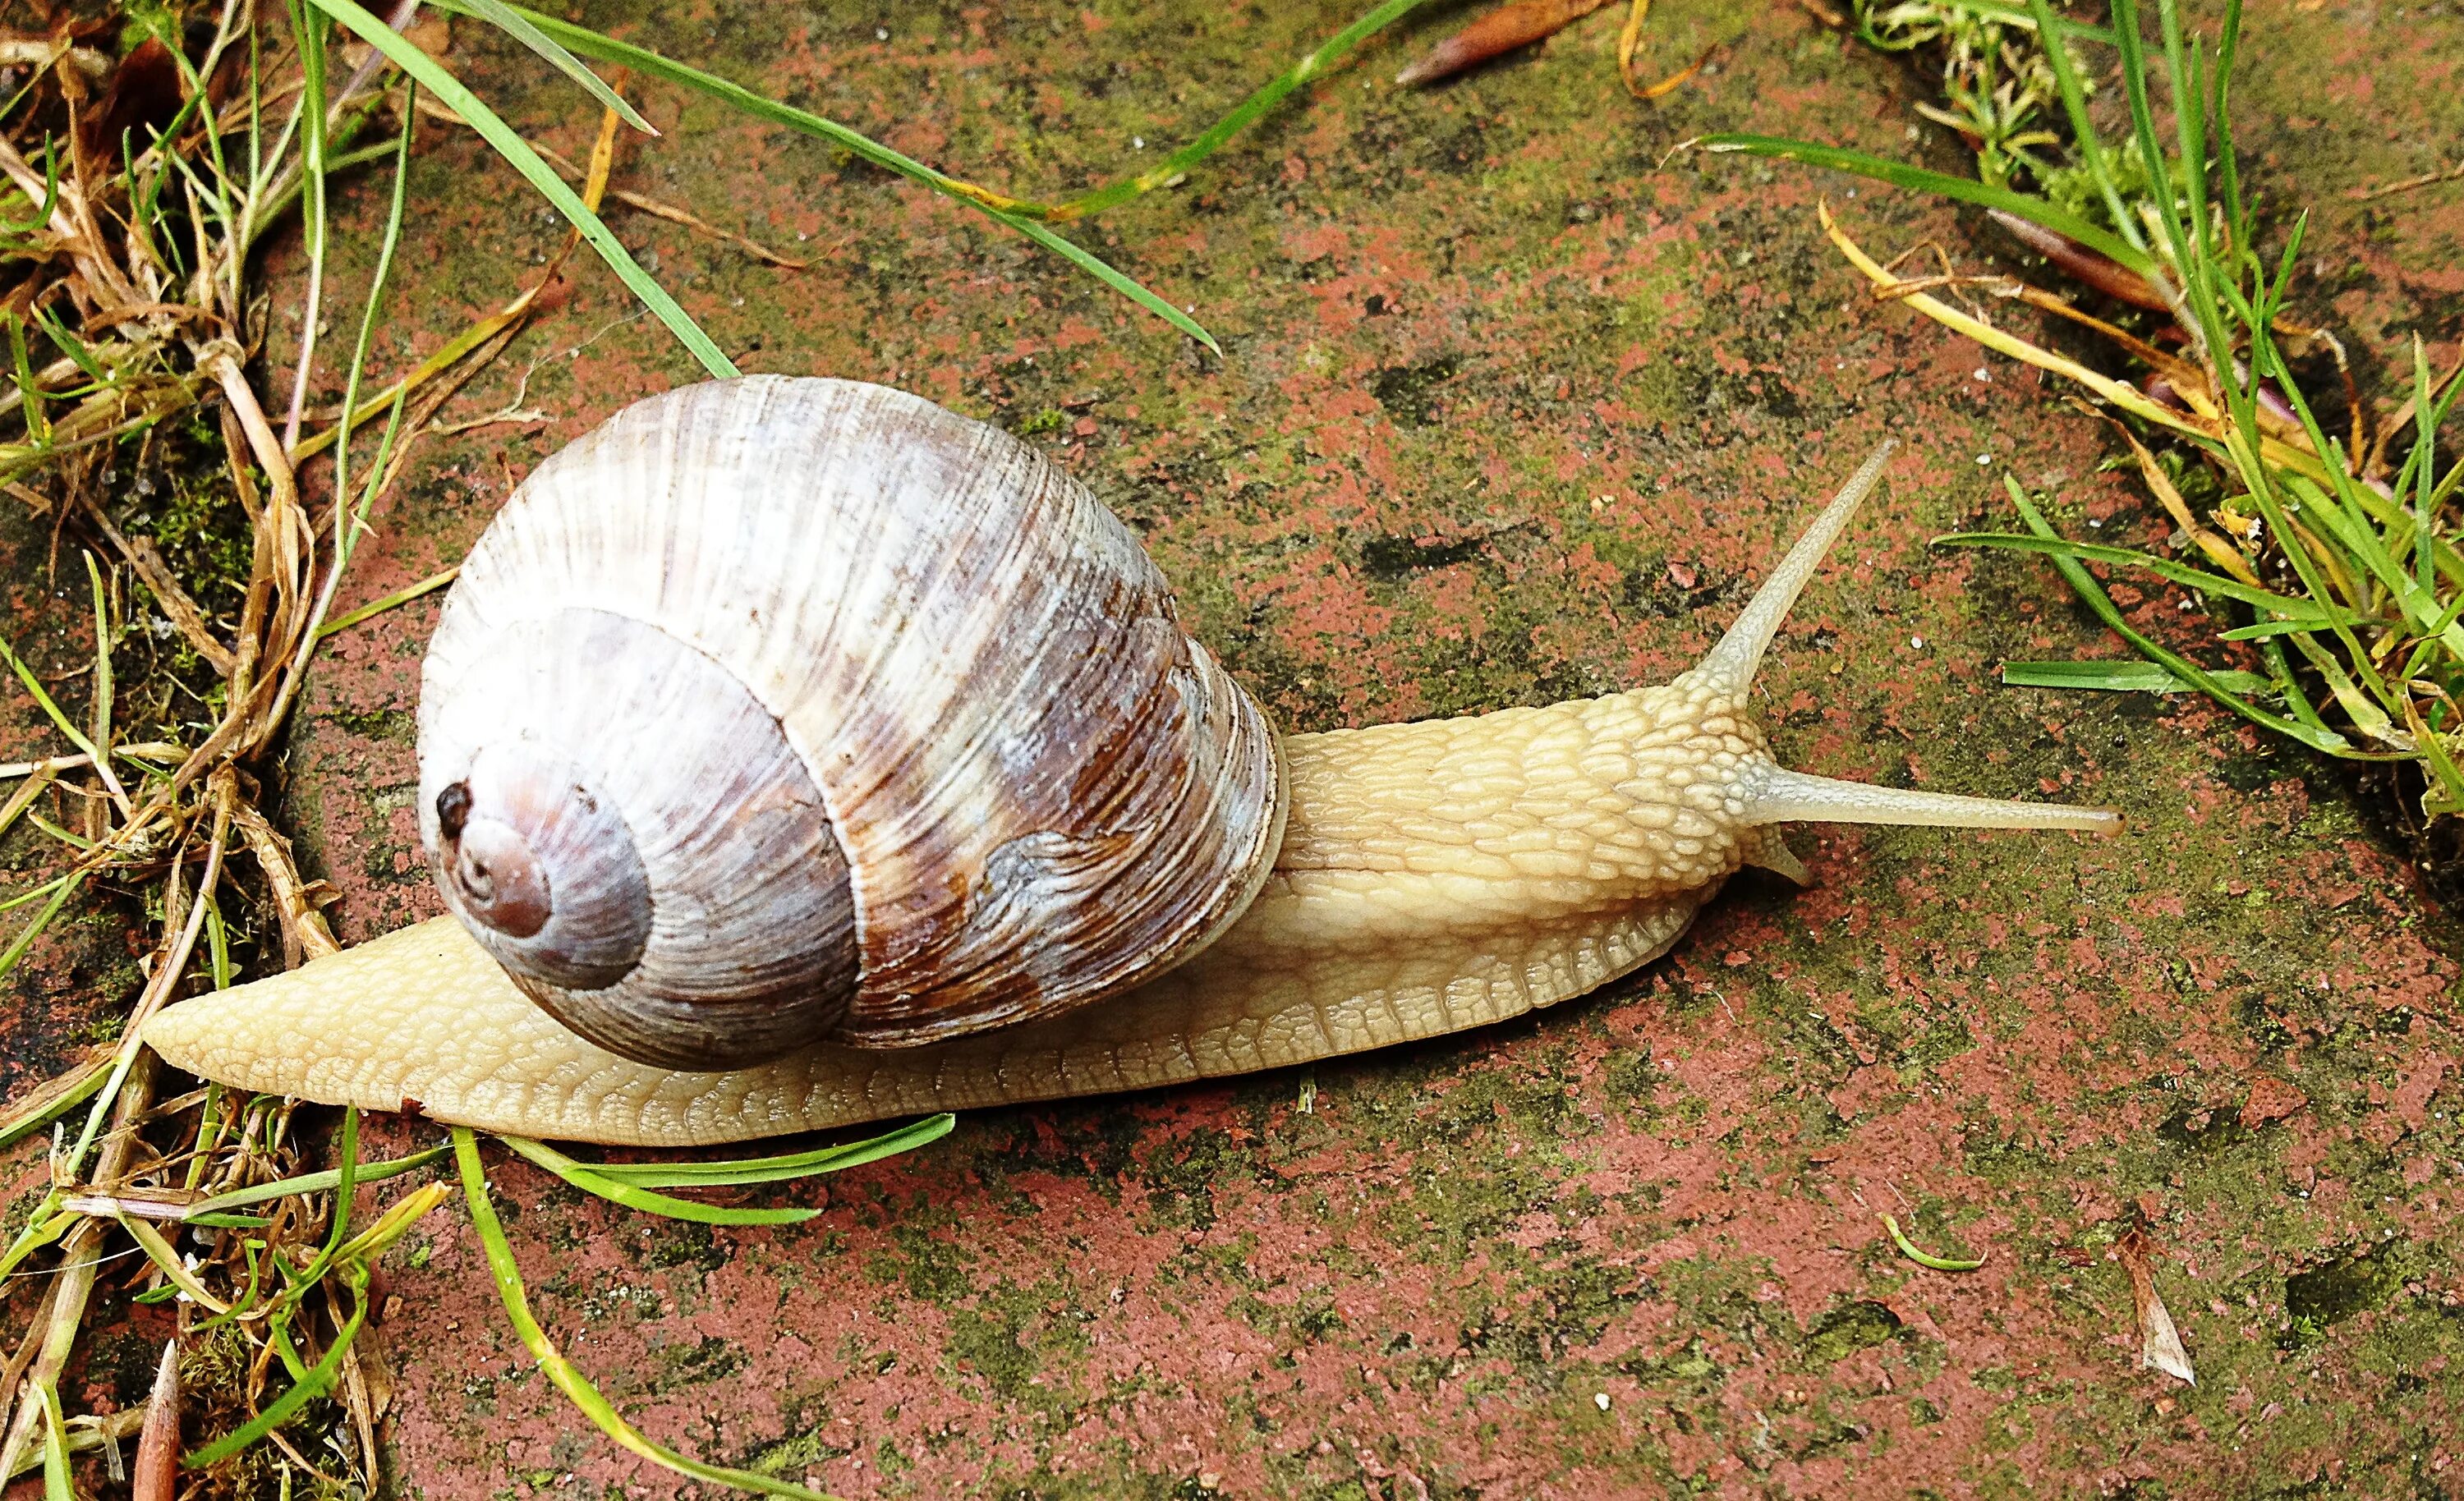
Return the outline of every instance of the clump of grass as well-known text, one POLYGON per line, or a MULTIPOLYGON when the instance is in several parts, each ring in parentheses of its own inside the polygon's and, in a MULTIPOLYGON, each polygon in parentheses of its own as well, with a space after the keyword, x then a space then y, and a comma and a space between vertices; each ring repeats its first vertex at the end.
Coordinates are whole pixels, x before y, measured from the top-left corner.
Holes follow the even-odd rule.
MULTIPOLYGON (((153 1011, 200 986, 228 987, 250 964, 295 964, 336 950, 315 890, 255 798, 322 640, 451 579, 451 569, 347 614, 334 606, 370 517, 448 397, 522 331, 563 261, 586 245, 712 376, 735 367, 600 217, 609 196, 795 267, 681 208, 609 186, 618 138, 648 123, 584 59, 610 63, 844 149, 968 205, 1219 353, 1198 319, 1066 238, 1060 227, 1177 183, 1242 129, 1423 1, 1385 0, 1153 168, 1057 204, 1017 199, 944 174, 837 122, 765 98, 708 72, 504 0, 442 0, 438 7, 507 33, 597 103, 603 124, 588 165, 560 168, 404 31, 418 8, 406 0, 382 16, 354 0, 193 3, 128 5, 0 70, 0 258, 16 281, 0 313, 0 491, 55 522, 91 644, 81 707, 1 641, 0 665, 59 736, 58 752, 0 769, 0 831, 35 830, 50 873, 0 900, 0 979, 11 974, 73 903, 111 890, 141 915, 149 953, 120 1035, 0 1115, 0 1146, 49 1132, 52 1183, 0 1249, 0 1290, 36 1288, 29 1327, 0 1349, 0 1481, 40 1467, 51 1501, 68 1501, 77 1456, 134 1434, 143 1408, 103 1420, 65 1410, 60 1385, 104 1278, 127 1278, 138 1301, 173 1305, 185 1360, 188 1495, 375 1494, 380 1485, 376 1416, 361 1351, 377 1265, 452 1194, 433 1171, 451 1151, 510 1320, 552 1380, 610 1440, 687 1477, 795 1496, 811 1491, 681 1456, 634 1431, 532 1319, 472 1135, 389 1162, 361 1163, 357 1113, 332 1113, 209 1085, 165 1096, 137 1029, 153 1011), (381 386, 369 360, 408 206, 408 163, 424 120, 475 132, 571 225, 563 250, 522 294, 381 386), (330 276, 335 183, 346 173, 382 174, 390 188, 373 275, 355 311, 330 276), (260 386, 271 300, 259 253, 269 234, 296 229, 305 255, 287 392, 260 386), (321 415, 307 401, 319 374, 341 376, 342 401, 321 415), (366 1218, 359 1194, 398 1179, 406 1186, 366 1218)), ((638 1164, 583 1162, 527 1140, 505 1145, 578 1187, 639 1211, 722 1226, 796 1223, 816 1210, 712 1203, 667 1190, 735 1191, 842 1170, 934 1142, 954 1123, 941 1115, 861 1142, 737 1161, 638 1164)))
POLYGON ((2064 539, 2013 479, 2005 487, 2025 531, 1950 535, 1940 543, 2044 555, 2079 595, 2145 662, 2012 663, 2004 681, 2051 687, 2202 693, 2254 723, 2334 758, 2385 765, 2410 779, 2407 812, 2418 836, 2464 813, 2464 557, 2456 544, 2460 465, 2438 438, 2464 387, 2464 361, 2441 374, 2416 337, 2404 399, 2388 406, 2364 401, 2334 336, 2296 322, 2290 306, 2308 217, 2261 219, 2233 147, 2229 86, 2243 30, 2239 0, 2228 2, 2213 44, 2187 33, 2175 0, 2157 0, 2153 54, 2138 0, 2113 0, 2111 27, 2085 27, 2033 0, 2024 9, 1978 0, 1908 0, 1883 10, 1858 8, 1859 33, 1881 46, 1943 44, 1950 109, 1926 113, 1962 131, 1977 153, 1979 178, 1965 180, 1855 151, 1741 134, 1705 138, 1707 147, 1800 161, 1979 206, 2079 290, 2071 295, 2000 275, 1904 273, 1867 255, 1823 206, 1824 228, 1881 298, 1899 300, 1990 348, 2067 380, 2123 429, 2132 464, 2175 525, 2171 556, 2064 539), (2196 594, 2230 623, 2203 660, 2172 649, 2131 622, 2097 576, 2103 569, 2137 571, 2196 594), (2104 374, 1993 319, 1981 301, 2023 302, 2084 331, 2140 374, 2136 382, 2104 374), (2111 47, 2126 106, 2119 140, 2099 132, 2077 47, 2111 47), (2317 353, 2341 376, 2341 412, 2324 411, 2295 367, 2317 353), (2079 293, 2103 299, 2110 314, 2089 310, 2079 293))

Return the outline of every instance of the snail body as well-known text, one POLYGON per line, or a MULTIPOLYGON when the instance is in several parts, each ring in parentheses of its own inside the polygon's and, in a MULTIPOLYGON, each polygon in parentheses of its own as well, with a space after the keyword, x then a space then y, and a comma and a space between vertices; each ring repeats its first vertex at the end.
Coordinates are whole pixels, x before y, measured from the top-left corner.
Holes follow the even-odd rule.
POLYGON ((2101 830, 2110 812, 1864 787, 1780 769, 1745 709, 1755 668, 1793 598, 1881 470, 1879 451, 1818 517, 1704 663, 1668 684, 1566 704, 1282 739, 1174 618, 1159 574, 1090 495, 1022 445, 913 398, 849 382, 751 378, 652 398, 542 467, 484 537, 433 642, 422 691, 422 829, 453 914, 153 1017, 144 1037, 173 1064, 241 1086, 543 1137, 644 1144, 716 1142, 928 1111, 1121 1091, 1309 1061, 1489 1024, 1590 990, 1663 954, 1727 876, 1748 862, 1804 879, 1773 825, 1798 819, 2101 830), (643 723, 681 697, 715 715, 721 746, 675 751, 689 798, 646 814, 643 723), (989 676, 913 680, 986 644, 989 676))

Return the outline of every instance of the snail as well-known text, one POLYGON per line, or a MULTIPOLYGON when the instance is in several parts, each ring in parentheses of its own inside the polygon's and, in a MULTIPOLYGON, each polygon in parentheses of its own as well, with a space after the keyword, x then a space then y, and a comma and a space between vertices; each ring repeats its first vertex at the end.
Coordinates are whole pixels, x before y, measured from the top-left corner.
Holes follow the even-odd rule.
POLYGON ((1809 820, 2106 831, 2113 812, 1867 786, 1781 769, 1745 710, 1755 669, 1797 594, 1882 470, 1886 443, 1822 511, 1701 664, 1665 685, 1541 707, 1278 738, 1255 704, 1180 626, 1168 584, 1128 530, 1069 476, 1010 436, 897 390, 843 381, 756 377, 690 386, 635 404, 540 465, 486 530, 446 604, 422 670, 419 827, 450 912, 277 976, 165 1008, 143 1036, 174 1066, 242 1087, 541 1137, 664 1146, 723 1142, 933 1111, 1113 1092, 1305 1062, 1485 1025, 1589 991, 1665 953, 1726 878, 1747 863, 1806 880, 1775 825, 1809 820))

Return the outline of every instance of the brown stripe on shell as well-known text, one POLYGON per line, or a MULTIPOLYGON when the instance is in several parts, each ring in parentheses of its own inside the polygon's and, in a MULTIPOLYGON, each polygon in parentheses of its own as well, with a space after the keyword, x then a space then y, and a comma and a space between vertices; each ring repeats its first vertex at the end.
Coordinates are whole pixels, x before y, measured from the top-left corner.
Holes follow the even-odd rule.
POLYGON ((573 607, 626 614, 692 645, 739 677, 810 770, 849 866, 863 974, 842 1035, 864 1045, 905 1045, 1067 1009, 1132 986, 1200 946, 1243 907, 1273 856, 1281 811, 1274 740, 1259 712, 1179 627, 1166 582, 1131 535, 1085 489, 1009 436, 900 392, 849 382, 759 377, 686 388, 635 405, 541 466, 474 550, 430 651, 427 691, 443 694, 473 670, 478 627, 573 607))

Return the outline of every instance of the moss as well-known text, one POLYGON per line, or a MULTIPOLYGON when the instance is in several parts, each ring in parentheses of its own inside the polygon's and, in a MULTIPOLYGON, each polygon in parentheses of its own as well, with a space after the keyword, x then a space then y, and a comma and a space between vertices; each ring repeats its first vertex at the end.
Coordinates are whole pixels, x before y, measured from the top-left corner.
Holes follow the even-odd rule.
POLYGON ((1828 1366, 1858 1351, 1883 1344, 1900 1333, 1904 1324, 1885 1304, 1859 1299, 1824 1313, 1806 1332, 1802 1346, 1809 1360, 1817 1365, 1828 1366))
POLYGON ((2298 1343, 2364 1313, 2385 1307, 2403 1283, 2404 1246, 2390 1244, 2370 1248, 2367 1252, 2343 1256, 2284 1278, 2283 1304, 2292 1325, 2291 1336, 2298 1343))

